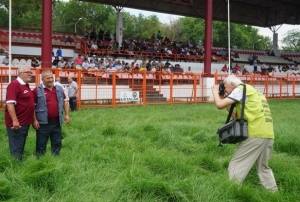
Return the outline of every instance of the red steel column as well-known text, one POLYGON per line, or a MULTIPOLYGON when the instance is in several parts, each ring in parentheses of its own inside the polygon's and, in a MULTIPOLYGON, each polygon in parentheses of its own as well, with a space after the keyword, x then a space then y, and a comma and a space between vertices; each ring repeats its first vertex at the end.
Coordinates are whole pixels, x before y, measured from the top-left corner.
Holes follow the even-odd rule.
POLYGON ((52 68, 52 0, 43 0, 42 3, 42 38, 41 57, 41 68, 52 68))
POLYGON ((212 22, 213 4, 213 0, 206 0, 206 6, 205 25, 205 42, 204 46, 205 50, 204 61, 204 73, 211 75, 211 55, 212 37, 212 22))

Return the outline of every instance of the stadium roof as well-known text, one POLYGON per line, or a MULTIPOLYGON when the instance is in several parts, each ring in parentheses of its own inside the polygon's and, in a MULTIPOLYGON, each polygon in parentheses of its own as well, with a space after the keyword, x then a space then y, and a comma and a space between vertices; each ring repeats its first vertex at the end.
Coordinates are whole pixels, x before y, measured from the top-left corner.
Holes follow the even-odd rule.
MULTIPOLYGON (((230 0, 230 21, 235 23, 263 27, 270 27, 283 24, 300 25, 300 0, 230 0)), ((200 18, 205 18, 205 8, 206 0, 83 0, 81 1, 111 5, 118 8, 119 7, 131 8, 155 12, 165 13, 175 15, 200 18)), ((213 0, 213 20, 227 21, 227 0, 213 0)))

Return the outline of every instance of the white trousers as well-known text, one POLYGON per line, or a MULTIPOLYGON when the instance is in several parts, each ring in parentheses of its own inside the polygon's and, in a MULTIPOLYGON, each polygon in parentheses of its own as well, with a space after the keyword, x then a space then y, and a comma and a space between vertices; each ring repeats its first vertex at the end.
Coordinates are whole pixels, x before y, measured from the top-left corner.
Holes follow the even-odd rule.
POLYGON ((231 160, 229 164, 228 171, 230 180, 236 180, 240 184, 243 182, 253 165, 256 161, 256 167, 259 179, 262 186, 267 189, 272 191, 276 191, 278 190, 274 176, 272 170, 268 165, 269 160, 273 149, 274 139, 256 138, 252 138, 250 137, 240 143, 231 160))

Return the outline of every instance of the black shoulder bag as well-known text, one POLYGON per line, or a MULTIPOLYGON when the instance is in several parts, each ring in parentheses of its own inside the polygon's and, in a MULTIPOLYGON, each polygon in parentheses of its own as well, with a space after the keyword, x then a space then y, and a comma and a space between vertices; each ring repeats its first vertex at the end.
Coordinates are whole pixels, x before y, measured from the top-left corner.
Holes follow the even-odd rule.
POLYGON ((235 104, 232 104, 226 121, 226 124, 218 129, 217 133, 219 136, 219 146, 222 146, 222 144, 234 144, 242 141, 248 138, 248 126, 247 122, 244 118, 244 113, 246 94, 246 86, 247 85, 243 84, 243 91, 242 104, 241 115, 240 119, 236 119, 229 121, 231 117, 235 104))

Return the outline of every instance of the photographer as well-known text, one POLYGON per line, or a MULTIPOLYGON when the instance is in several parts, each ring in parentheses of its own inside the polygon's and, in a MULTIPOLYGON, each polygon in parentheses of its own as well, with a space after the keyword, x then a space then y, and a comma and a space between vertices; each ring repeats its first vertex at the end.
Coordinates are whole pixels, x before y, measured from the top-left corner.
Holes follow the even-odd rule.
MULTIPOLYGON (((251 86, 246 84, 246 94, 244 116, 248 123, 248 133, 249 137, 245 141, 240 142, 229 164, 228 168, 229 180, 235 180, 239 185, 243 182, 255 162, 256 164, 257 171, 261 185, 266 189, 275 192, 278 190, 274 176, 272 171, 268 164, 272 152, 274 141, 274 137, 273 124, 270 110, 266 99, 263 94, 258 91, 251 86)), ((234 118, 239 118, 241 110, 241 103, 243 95, 243 84, 241 80, 234 75, 230 75, 224 79, 224 95, 219 91, 220 86, 215 84, 212 88, 212 92, 214 96, 214 100, 217 108, 220 109, 229 108, 232 104, 236 103, 236 112, 232 114, 234 118)))

